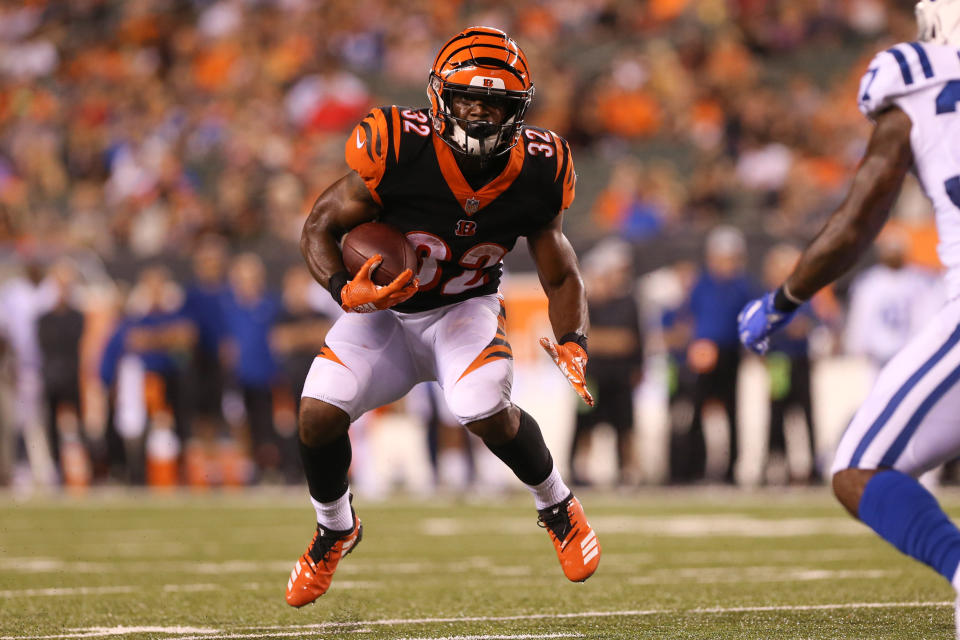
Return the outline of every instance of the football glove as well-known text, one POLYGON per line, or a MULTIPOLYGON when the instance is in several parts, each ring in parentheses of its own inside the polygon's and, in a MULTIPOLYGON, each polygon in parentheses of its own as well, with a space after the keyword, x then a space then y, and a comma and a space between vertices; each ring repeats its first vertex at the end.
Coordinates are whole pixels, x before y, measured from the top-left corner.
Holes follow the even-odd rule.
POLYGON ((780 311, 774 308, 774 299, 776 292, 774 291, 752 301, 745 305, 738 316, 738 334, 743 345, 755 353, 764 354, 769 346, 769 336, 790 322, 797 311, 780 311))
POLYGON ((402 272, 389 284, 385 286, 376 285, 370 278, 370 273, 379 266, 382 261, 382 255, 376 254, 368 259, 360 268, 354 278, 346 283, 341 290, 342 307, 346 312, 368 313, 387 309, 408 299, 417 292, 419 283, 418 279, 411 280, 412 272, 409 268, 402 272))
POLYGON ((588 358, 587 352, 576 342, 570 341, 559 344, 554 343, 549 339, 544 337, 539 340, 541 345, 568 380, 574 389, 587 405, 594 406, 594 399, 587 389, 585 381, 585 368, 588 358))

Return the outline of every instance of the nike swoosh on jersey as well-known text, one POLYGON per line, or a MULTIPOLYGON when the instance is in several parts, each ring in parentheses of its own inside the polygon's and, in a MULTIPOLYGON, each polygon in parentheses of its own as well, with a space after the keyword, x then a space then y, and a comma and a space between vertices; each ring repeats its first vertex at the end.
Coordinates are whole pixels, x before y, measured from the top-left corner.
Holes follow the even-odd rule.
POLYGON ((360 138, 360 131, 358 130, 356 134, 356 145, 357 149, 361 149, 363 147, 364 143, 360 138))

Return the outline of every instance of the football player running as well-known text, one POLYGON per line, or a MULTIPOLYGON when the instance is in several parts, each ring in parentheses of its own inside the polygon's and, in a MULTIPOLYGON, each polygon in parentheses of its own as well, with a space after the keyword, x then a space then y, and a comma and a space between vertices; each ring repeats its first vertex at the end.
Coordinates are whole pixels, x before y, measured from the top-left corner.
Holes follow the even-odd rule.
POLYGON ((450 411, 514 472, 533 494, 541 526, 548 531, 567 579, 582 582, 595 573, 601 550, 580 504, 560 477, 534 418, 511 402, 512 352, 505 333, 505 313, 498 291, 503 257, 524 235, 549 302, 549 316, 557 342, 543 338, 541 344, 587 404, 594 403, 583 382, 587 355, 587 306, 576 257, 562 230, 562 213, 574 199, 575 174, 568 144, 553 132, 524 124, 524 115, 535 92, 525 56, 515 41, 498 29, 471 26, 442 46, 428 79, 429 108, 386 107, 373 109, 355 128, 346 142, 346 160, 352 171, 328 188, 317 200, 304 226, 300 249, 312 274, 348 312, 334 324, 304 383, 299 430, 301 456, 318 525, 312 541, 292 571, 285 596, 289 605, 300 607, 326 593, 339 561, 361 541, 362 527, 351 505, 347 474, 352 455, 347 427, 366 411, 399 399, 420 381, 437 380, 450 411), (352 227, 376 219, 402 231, 423 259, 416 281, 408 269, 387 286, 374 285, 368 274, 380 263, 373 255, 352 280, 344 267, 338 241, 352 227))
POLYGON ((739 315, 740 340, 749 348, 763 354, 771 333, 788 323, 799 306, 854 265, 882 227, 907 171, 913 168, 935 208, 939 237, 938 254, 945 267, 949 302, 884 366, 871 391, 840 440, 833 467, 833 491, 847 510, 904 553, 932 567, 960 590, 960 532, 944 513, 933 496, 915 480, 920 474, 960 454, 960 193, 960 57, 960 0, 923 0, 916 5, 920 42, 901 43, 876 55, 861 82, 858 98, 861 111, 875 123, 865 155, 854 177, 848 195, 803 254, 797 266, 780 288, 748 304, 739 315))

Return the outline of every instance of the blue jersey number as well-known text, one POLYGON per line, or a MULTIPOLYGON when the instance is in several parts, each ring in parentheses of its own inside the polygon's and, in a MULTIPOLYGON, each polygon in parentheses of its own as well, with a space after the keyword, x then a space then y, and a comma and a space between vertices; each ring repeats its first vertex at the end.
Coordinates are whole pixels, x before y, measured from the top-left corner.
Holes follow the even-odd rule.
POLYGON ((957 109, 957 103, 960 102, 960 80, 950 80, 936 97, 936 111, 937 115, 948 113, 954 113, 957 109))
MULTIPOLYGON (((960 80, 950 80, 936 97, 936 111, 937 115, 956 112, 957 108, 957 103, 960 102, 960 80)), ((960 176, 955 176, 945 181, 945 189, 949 197, 956 207, 960 208, 960 176)))
POLYGON ((879 67, 867 70, 871 75, 865 86, 863 95, 861 97, 860 102, 867 102, 870 98, 869 91, 871 86, 876 78, 879 68, 879 67))

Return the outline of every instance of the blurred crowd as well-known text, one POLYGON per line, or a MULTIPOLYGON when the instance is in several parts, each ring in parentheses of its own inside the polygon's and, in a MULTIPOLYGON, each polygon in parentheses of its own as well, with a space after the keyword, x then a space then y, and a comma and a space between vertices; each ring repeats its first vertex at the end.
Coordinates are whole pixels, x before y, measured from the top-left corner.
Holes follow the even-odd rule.
MULTIPOLYGON (((736 374, 742 360, 731 318, 748 297, 776 280, 797 253, 786 241, 807 239, 842 197, 870 127, 856 109, 857 82, 874 52, 916 36, 909 6, 887 0, 525 0, 518 2, 343 0, 0 0, 0 341, 4 347, 0 405, 17 406, 16 438, 0 438, 0 460, 22 461, 37 449, 29 439, 45 431, 49 453, 32 460, 32 471, 64 483, 71 473, 136 482, 247 484, 263 477, 298 481, 294 414, 304 374, 337 310, 301 266, 296 247, 304 218, 316 196, 346 171, 342 149, 346 132, 374 104, 422 105, 428 70, 441 43, 470 24, 498 26, 518 40, 530 60, 537 92, 527 120, 569 138, 578 163, 578 197, 565 222, 583 261, 591 303, 593 372, 602 410, 576 416, 569 463, 577 481, 590 482, 584 463, 595 426, 609 423, 616 430, 620 480, 635 482, 634 400, 650 358, 667 357, 673 480, 686 481, 707 475, 704 424, 716 417, 729 424, 729 460, 715 476, 730 482, 737 454, 736 374), (653 269, 675 294, 639 293, 629 283, 653 269), (746 258, 764 267, 766 283, 746 276, 746 258)), ((846 301, 822 295, 773 351, 770 446, 782 455, 784 415, 799 406, 812 433, 809 336, 824 326, 840 346, 846 301)), ((898 206, 900 262, 936 268, 931 217, 914 183, 898 206)), ((879 302, 877 294, 851 295, 850 318, 886 317, 894 345, 911 314, 879 302)), ((434 429, 430 444, 434 463, 449 449, 469 450, 469 440, 434 429)), ((429 425, 445 423, 434 403, 426 402, 429 425)), ((865 354, 875 347, 853 338, 849 349, 865 354)), ((921 273, 903 291, 920 291, 921 273)))
POLYGON ((189 252, 199 234, 216 232, 245 247, 295 242, 310 201, 343 172, 343 135, 373 104, 423 104, 426 78, 436 50, 446 39, 471 23, 502 27, 519 41, 530 59, 537 91, 529 120, 569 137, 588 183, 581 186, 575 226, 585 234, 614 231, 638 241, 661 233, 700 231, 720 222, 757 223, 774 234, 805 232, 839 196, 868 129, 855 109, 855 87, 870 55, 892 39, 913 39, 913 17, 889 0, 715 0, 460 2, 360 0, 82 0, 67 2, 6 0, 0 3, 0 243, 34 241, 63 248, 88 248, 107 258, 127 252, 143 257, 189 252))

